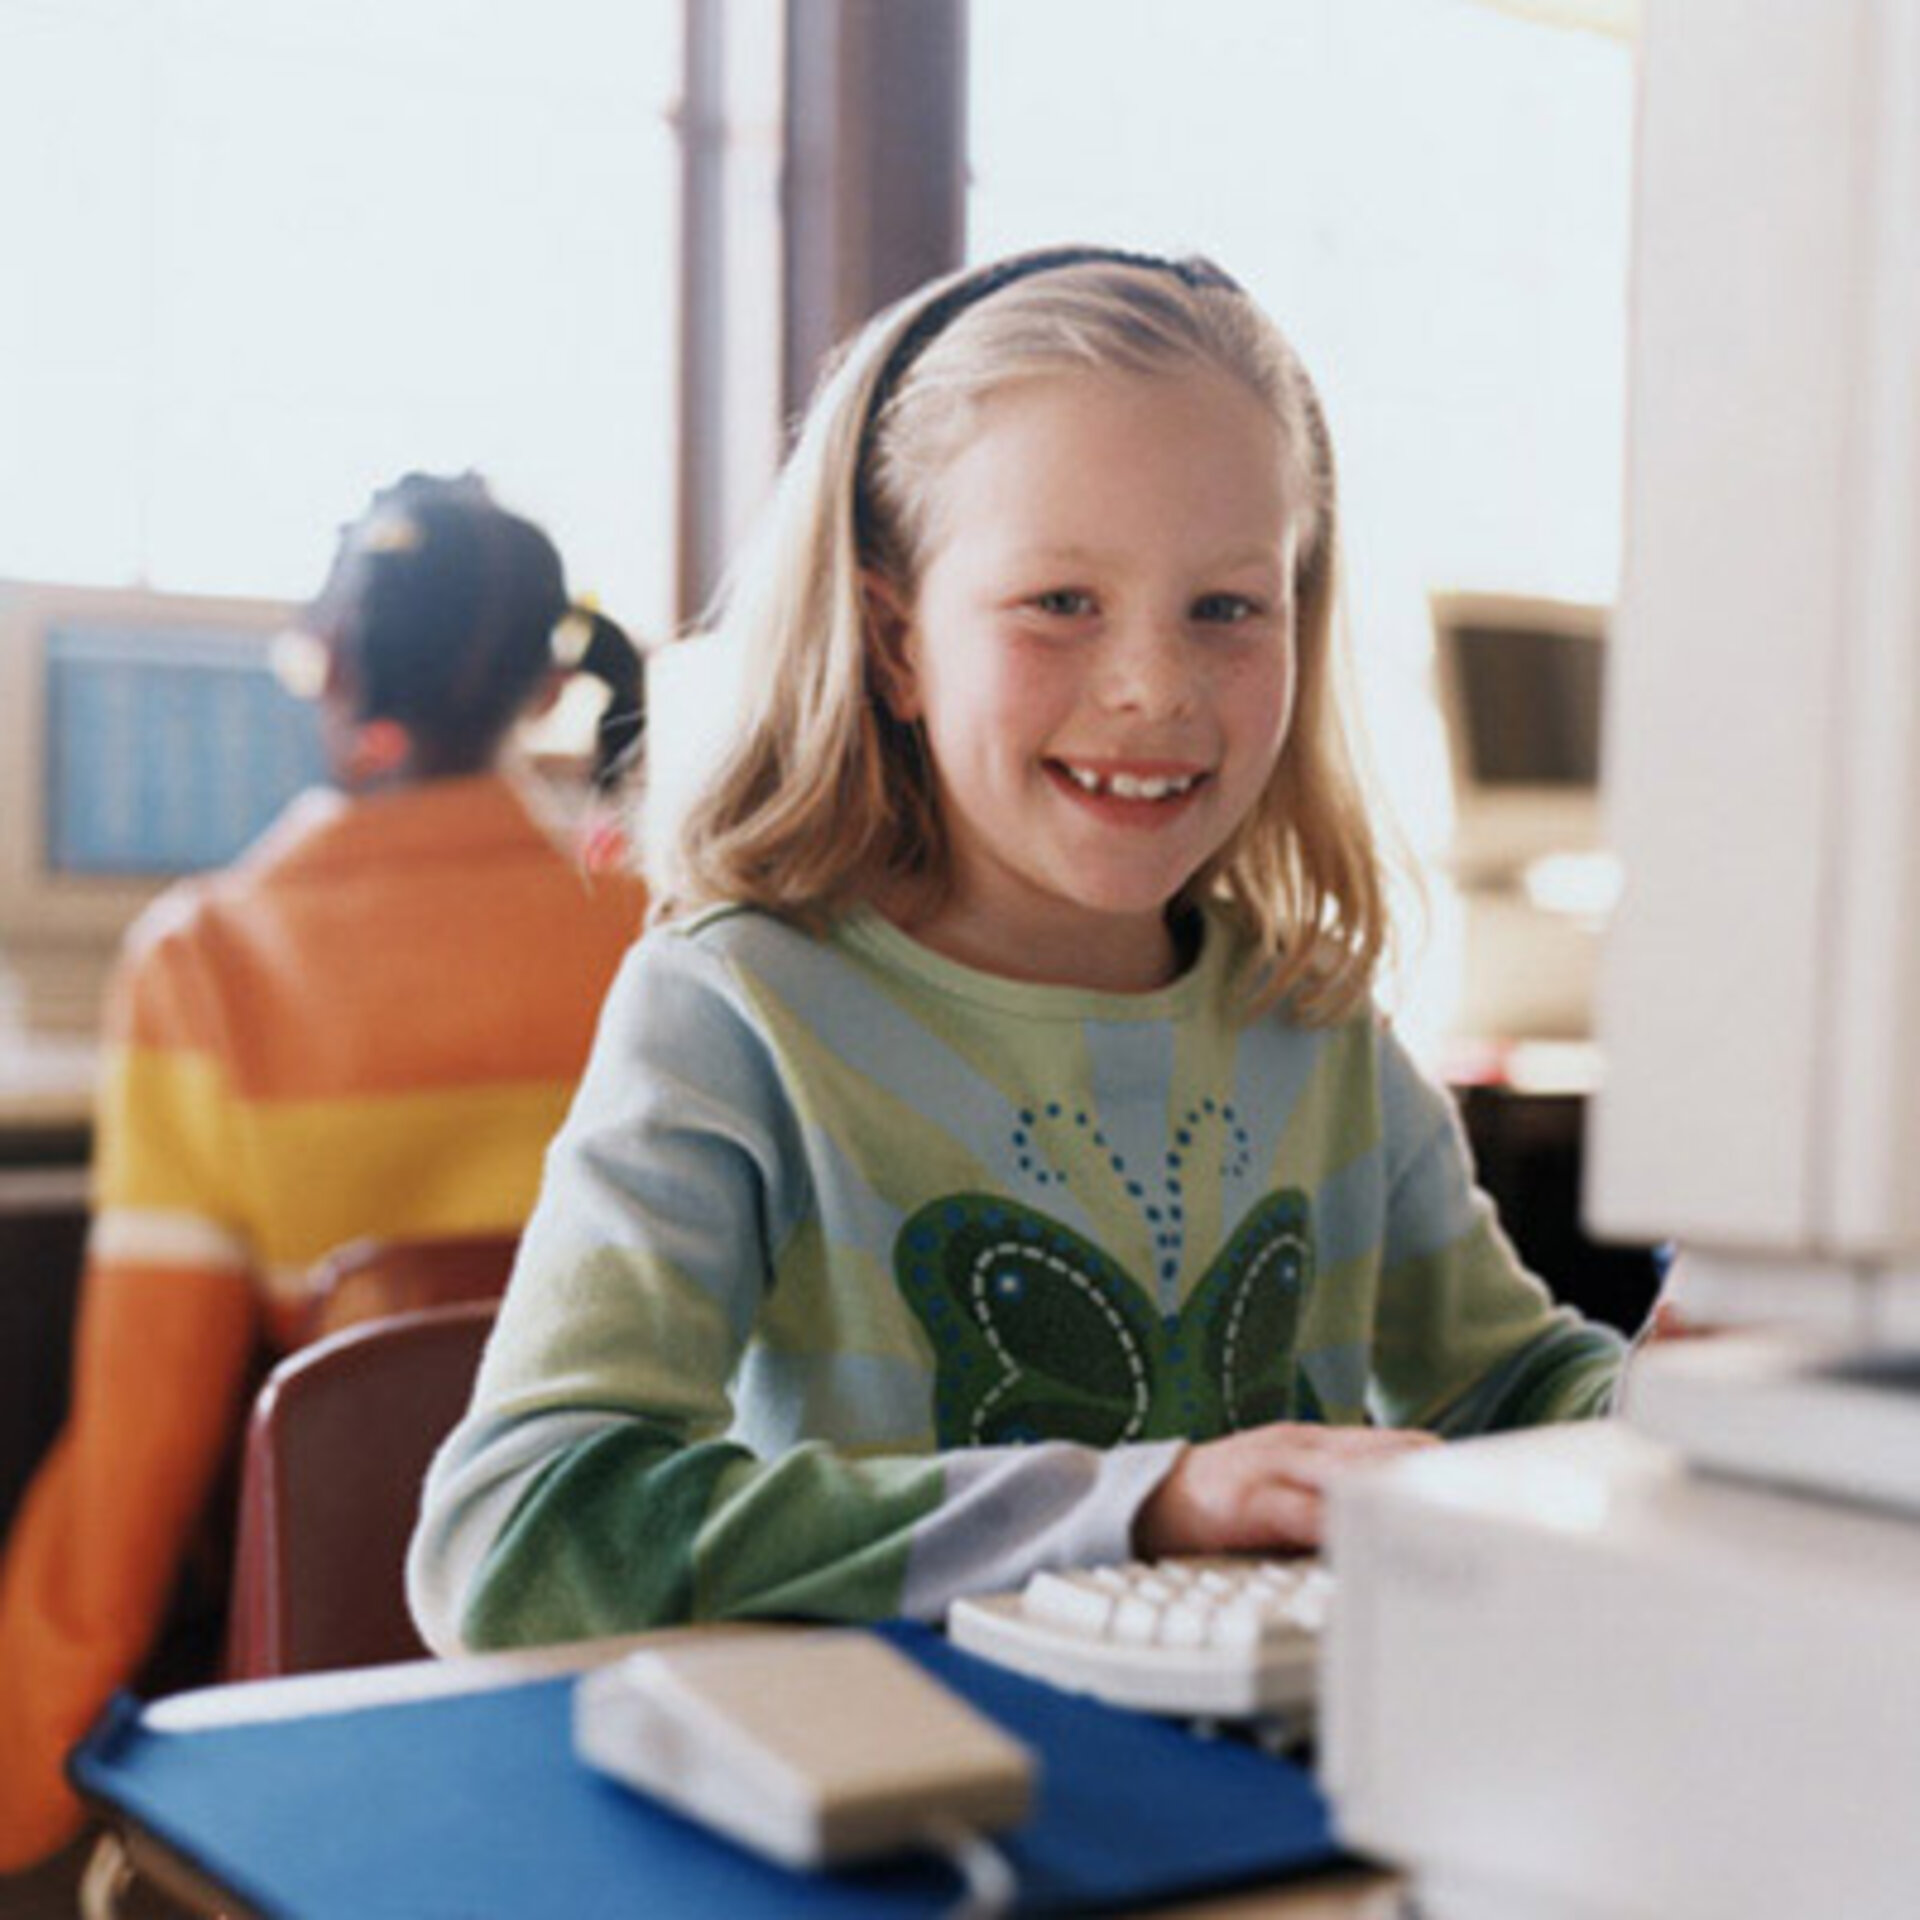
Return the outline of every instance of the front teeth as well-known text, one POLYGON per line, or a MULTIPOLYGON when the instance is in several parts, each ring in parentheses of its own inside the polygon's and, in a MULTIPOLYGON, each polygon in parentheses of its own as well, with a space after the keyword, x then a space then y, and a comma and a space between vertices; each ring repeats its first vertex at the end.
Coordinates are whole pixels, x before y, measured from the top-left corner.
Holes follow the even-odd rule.
POLYGON ((1064 770, 1077 786, 1091 794, 1109 793, 1118 798, 1154 801, 1185 794, 1194 785, 1198 776, 1160 777, 1117 773, 1105 779, 1090 770, 1067 764, 1064 770))

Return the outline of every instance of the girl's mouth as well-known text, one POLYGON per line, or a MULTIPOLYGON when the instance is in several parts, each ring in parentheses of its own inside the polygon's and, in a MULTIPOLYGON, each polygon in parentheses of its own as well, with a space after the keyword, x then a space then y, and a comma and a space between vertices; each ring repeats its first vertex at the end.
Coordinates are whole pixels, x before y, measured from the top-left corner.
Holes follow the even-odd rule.
POLYGON ((1122 770, 1104 770, 1057 759, 1048 763, 1076 789, 1092 797, 1135 802, 1164 802, 1179 799, 1192 791, 1206 776, 1199 772, 1153 772, 1122 770))

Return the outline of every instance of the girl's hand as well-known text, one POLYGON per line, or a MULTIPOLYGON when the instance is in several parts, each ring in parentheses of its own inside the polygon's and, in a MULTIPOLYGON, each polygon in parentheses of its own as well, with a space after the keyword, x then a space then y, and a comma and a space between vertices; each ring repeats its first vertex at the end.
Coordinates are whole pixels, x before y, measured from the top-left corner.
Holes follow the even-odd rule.
POLYGON ((1314 1549, 1321 1543, 1323 1489, 1337 1474, 1368 1462, 1384 1460, 1438 1443, 1432 1435, 1407 1430, 1275 1423, 1188 1448, 1139 1511, 1133 1527, 1133 1549, 1145 1559, 1181 1554, 1314 1549))

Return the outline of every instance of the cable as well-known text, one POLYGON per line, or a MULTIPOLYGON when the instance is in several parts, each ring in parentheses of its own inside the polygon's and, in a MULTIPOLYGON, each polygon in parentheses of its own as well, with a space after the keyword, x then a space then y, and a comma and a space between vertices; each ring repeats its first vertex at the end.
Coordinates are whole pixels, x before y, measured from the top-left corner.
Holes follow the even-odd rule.
POLYGON ((1006 1854, 983 1835, 955 1820, 936 1817, 922 1830, 926 1844, 955 1867, 964 1884, 960 1900, 943 1915, 943 1920, 993 1920, 1012 1911, 1018 1894, 1018 1877, 1006 1854))
POLYGON ((77 1911, 82 1920, 122 1920, 124 1899, 136 1881, 137 1876, 122 1837, 110 1828, 101 1833, 90 1853, 77 1889, 77 1911))

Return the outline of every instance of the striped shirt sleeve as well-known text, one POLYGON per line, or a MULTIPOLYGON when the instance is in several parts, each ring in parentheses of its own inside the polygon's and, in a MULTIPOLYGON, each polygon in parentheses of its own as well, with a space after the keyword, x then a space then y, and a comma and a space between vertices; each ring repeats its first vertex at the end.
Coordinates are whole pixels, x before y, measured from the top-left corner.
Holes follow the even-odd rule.
POLYGON ((1471 1156, 1457 1112, 1444 1093, 1424 1078, 1391 1036, 1382 1042, 1381 1081, 1389 1150, 1389 1195, 1374 1336, 1375 1389, 1382 1421, 1457 1436, 1604 1413, 1610 1404, 1626 1348, 1619 1335, 1555 1303, 1543 1282, 1527 1271, 1499 1226, 1490 1200, 1473 1182, 1471 1156))

